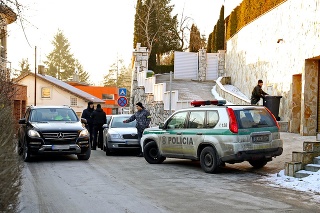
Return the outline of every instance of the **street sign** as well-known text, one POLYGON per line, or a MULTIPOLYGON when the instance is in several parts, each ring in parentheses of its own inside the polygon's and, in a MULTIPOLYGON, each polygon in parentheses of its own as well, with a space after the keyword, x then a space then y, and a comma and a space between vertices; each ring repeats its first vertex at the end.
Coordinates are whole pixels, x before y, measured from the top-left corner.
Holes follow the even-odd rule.
POLYGON ((118 92, 119 96, 126 96, 127 94, 127 89, 125 88, 119 88, 119 94, 118 92))
POLYGON ((125 107, 127 105, 128 101, 126 97, 119 97, 117 102, 120 107, 125 107))

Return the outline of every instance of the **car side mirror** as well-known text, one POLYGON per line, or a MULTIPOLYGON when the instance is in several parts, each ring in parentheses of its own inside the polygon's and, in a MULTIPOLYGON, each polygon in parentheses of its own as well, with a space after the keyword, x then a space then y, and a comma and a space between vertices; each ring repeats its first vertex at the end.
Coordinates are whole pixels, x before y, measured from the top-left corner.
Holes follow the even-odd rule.
POLYGON ((109 124, 105 124, 101 127, 104 129, 109 128, 109 124))
POLYGON ((160 122, 162 123, 159 123, 159 129, 163 129, 164 127, 164 123, 160 122))
POLYGON ((21 118, 23 119, 19 119, 19 124, 26 124, 26 118, 21 118))
POLYGON ((81 118, 81 123, 86 124, 87 124, 87 120, 85 118, 81 118))

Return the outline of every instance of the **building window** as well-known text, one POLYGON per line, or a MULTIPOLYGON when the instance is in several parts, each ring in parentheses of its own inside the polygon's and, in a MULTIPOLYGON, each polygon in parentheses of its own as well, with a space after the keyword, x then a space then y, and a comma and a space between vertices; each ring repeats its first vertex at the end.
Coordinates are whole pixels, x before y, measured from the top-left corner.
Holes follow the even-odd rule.
POLYGON ((77 106, 77 98, 73 97, 70 97, 70 105, 73 106, 77 106))
POLYGON ((47 87, 42 87, 41 90, 41 98, 51 98, 51 89, 47 87))
POLYGON ((114 100, 114 94, 102 94, 102 99, 105 100, 114 100))

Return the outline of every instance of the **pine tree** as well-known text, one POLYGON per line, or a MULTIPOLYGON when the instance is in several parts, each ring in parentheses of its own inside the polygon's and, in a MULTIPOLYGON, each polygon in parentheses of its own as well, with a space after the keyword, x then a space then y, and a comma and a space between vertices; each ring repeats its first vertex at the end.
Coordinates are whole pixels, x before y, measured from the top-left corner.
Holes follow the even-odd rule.
POLYGON ((20 75, 25 75, 23 74, 29 73, 31 72, 30 65, 27 58, 26 59, 22 59, 19 63, 20 69, 20 75))
POLYGON ((79 79, 78 80, 79 82, 83 82, 88 83, 88 80, 90 76, 88 73, 89 72, 84 71, 84 68, 83 67, 77 59, 75 61, 75 68, 76 72, 75 74, 77 75, 79 79))
POLYGON ((104 83, 103 81, 104 86, 112 86, 120 88, 126 88, 127 90, 127 97, 130 97, 131 84, 132 74, 132 69, 129 67, 125 67, 123 59, 118 59, 118 61, 113 64, 112 64, 111 68, 108 73, 108 74, 104 76, 104 83))
POLYGON ((47 56, 47 61, 44 62, 47 66, 46 74, 57 78, 60 80, 67 80, 71 77, 72 77, 75 71, 75 60, 73 54, 71 54, 69 41, 65 37, 62 32, 63 31, 58 30, 57 34, 54 37, 54 41, 53 39, 52 43, 54 47, 53 51, 47 56))

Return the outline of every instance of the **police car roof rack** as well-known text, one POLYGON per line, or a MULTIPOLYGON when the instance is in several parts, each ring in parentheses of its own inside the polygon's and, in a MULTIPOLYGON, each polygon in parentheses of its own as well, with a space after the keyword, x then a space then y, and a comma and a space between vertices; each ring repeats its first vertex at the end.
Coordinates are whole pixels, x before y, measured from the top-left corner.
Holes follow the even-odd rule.
POLYGON ((224 106, 222 105, 226 104, 226 100, 215 100, 199 101, 195 100, 191 102, 191 105, 195 107, 198 107, 207 105, 211 105, 224 106))

